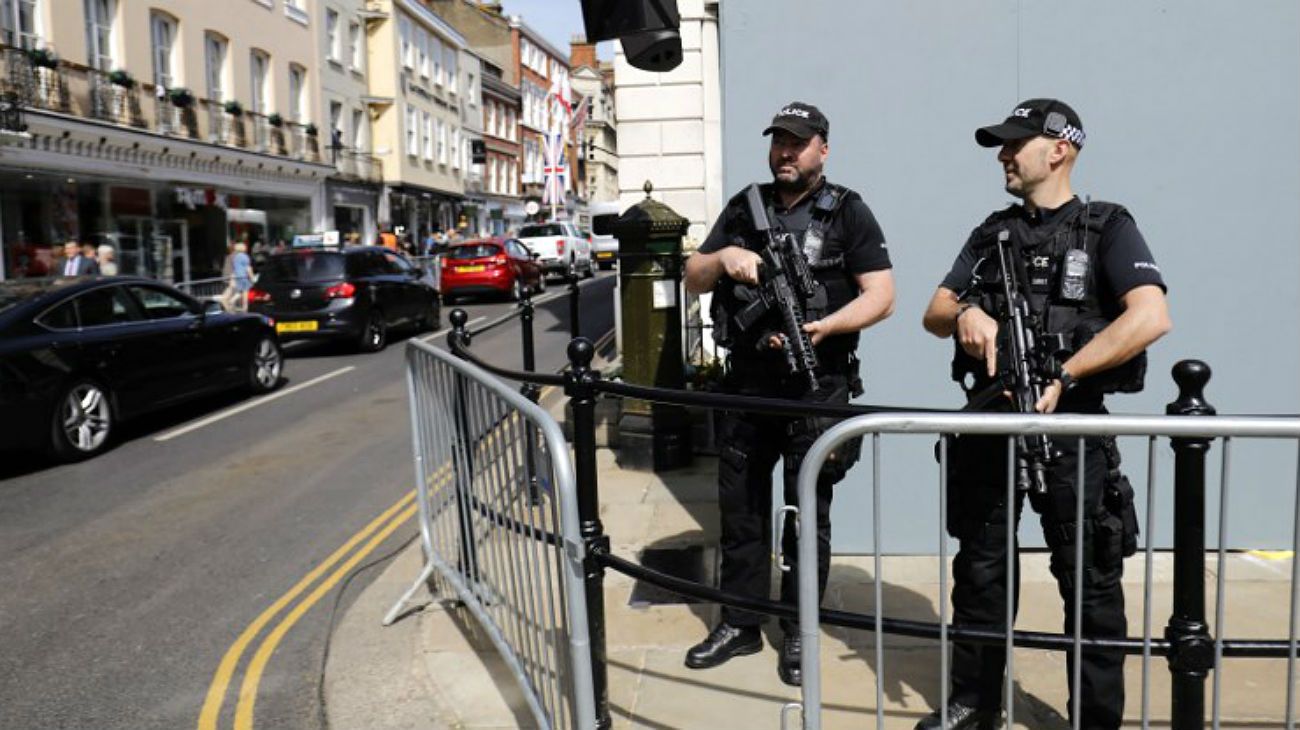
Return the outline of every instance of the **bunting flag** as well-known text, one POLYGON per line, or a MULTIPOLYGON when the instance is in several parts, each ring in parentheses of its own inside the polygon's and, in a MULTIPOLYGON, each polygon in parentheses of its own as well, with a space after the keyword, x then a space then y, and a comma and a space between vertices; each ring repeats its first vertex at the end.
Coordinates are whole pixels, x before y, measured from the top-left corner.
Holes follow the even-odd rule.
POLYGON ((543 150, 544 160, 543 172, 545 184, 543 196, 543 203, 549 205, 562 205, 565 201, 565 192, 567 188, 568 174, 565 157, 564 135, 557 133, 547 133, 545 137, 543 150))

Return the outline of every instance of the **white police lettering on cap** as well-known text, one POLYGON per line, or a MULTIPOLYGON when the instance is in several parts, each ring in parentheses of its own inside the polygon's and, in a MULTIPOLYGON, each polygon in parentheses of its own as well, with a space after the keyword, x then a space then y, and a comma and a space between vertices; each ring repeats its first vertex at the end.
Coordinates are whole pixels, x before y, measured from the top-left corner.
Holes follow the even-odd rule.
POLYGON ((1013 112, 1013 116, 1023 118, 1027 118, 1031 115, 1034 110, 1032 108, 1022 107, 1020 108, 1016 108, 1013 112))
POLYGON ((782 116, 797 116, 806 119, 810 119, 810 113, 806 110, 791 107, 787 107, 782 109, 779 115, 782 116))

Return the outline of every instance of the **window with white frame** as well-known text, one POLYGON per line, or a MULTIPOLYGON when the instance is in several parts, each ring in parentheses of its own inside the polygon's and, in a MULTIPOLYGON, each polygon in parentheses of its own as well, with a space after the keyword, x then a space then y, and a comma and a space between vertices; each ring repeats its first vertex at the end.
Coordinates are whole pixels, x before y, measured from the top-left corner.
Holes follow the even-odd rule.
POLYGON ((113 39, 113 22, 116 10, 116 0, 85 0, 85 9, 88 59, 90 67, 103 71, 109 71, 114 68, 113 39))
POLYGON ((39 11, 41 0, 0 0, 0 38, 5 44, 27 50, 44 47, 44 43, 41 37, 39 22, 41 15, 39 11))
POLYGON ((169 89, 173 83, 173 57, 177 26, 176 21, 168 15, 155 11, 151 15, 152 52, 154 68, 154 85, 169 89))
POLYGON ((351 130, 352 148, 359 151, 367 149, 368 142, 367 137, 367 128, 364 111, 360 109, 353 109, 351 115, 352 126, 351 130))
POLYGON ((449 151, 451 160, 451 165, 453 170, 459 170, 461 167, 461 161, 463 154, 463 149, 461 143, 461 133, 459 127, 453 127, 451 132, 450 141, 450 147, 449 151))
POLYGON ((499 136, 496 132, 497 104, 490 102, 486 104, 485 115, 485 129, 491 134, 499 136))
POLYGON ((507 108, 506 115, 506 122, 505 137, 511 141, 517 141, 517 135, 518 131, 516 114, 513 108, 507 108))
POLYGON ((304 121, 304 111, 307 106, 305 97, 306 93, 306 69, 298 64, 290 64, 288 82, 288 117, 290 121, 300 123, 304 121))
POLYGON ((444 166, 448 163, 447 140, 447 126, 442 119, 437 119, 437 158, 438 164, 444 166))
POLYGON ((219 102, 225 101, 228 41, 224 37, 212 32, 206 32, 205 37, 205 70, 207 85, 207 98, 219 102))
POLYGON ((517 164, 513 159, 508 162, 508 174, 507 178, 509 185, 507 194, 514 195, 519 195, 519 179, 518 175, 517 164))
POLYGON ((433 148, 434 128, 432 115, 428 112, 423 113, 424 139, 424 159, 430 161, 433 159, 434 147, 433 148))
POLYGON ((458 75, 457 50, 453 45, 448 45, 444 47, 444 62, 448 91, 453 95, 458 93, 458 75))
POLYGON ((359 22, 353 21, 349 23, 348 32, 348 55, 351 70, 361 72, 364 68, 364 38, 361 26, 359 22))
POLYGON ((409 19, 404 16, 401 16, 398 23, 400 44, 400 53, 402 66, 407 69, 413 69, 415 62, 413 31, 412 25, 409 19))
POLYGON ((417 65, 421 77, 427 79, 430 77, 430 39, 428 33, 421 28, 417 28, 414 33, 416 39, 417 65))
POLYGON ((406 109, 406 130, 407 154, 412 157, 418 157, 419 153, 419 120, 417 110, 408 106, 406 109))
POLYGON ((325 29, 326 33, 326 45, 327 59, 337 63, 341 62, 340 53, 340 40, 339 33, 340 17, 338 12, 332 9, 326 8, 326 15, 325 29))
POLYGON ((495 194, 501 192, 498 186, 499 164, 500 160, 493 156, 488 167, 488 187, 489 191, 495 194))
POLYGON ((433 77, 435 85, 440 87, 444 85, 445 81, 444 75, 445 71, 443 60, 443 45, 441 39, 436 36, 431 38, 430 49, 430 55, 433 68, 433 77))
POLYGON ((261 114, 269 114, 268 93, 268 88, 270 61, 268 54, 258 49, 252 49, 250 53, 250 80, 251 96, 250 103, 251 111, 261 114))
POLYGON ((329 105, 329 125, 331 139, 330 143, 332 147, 336 142, 341 145, 343 137, 342 122, 342 118, 343 106, 341 102, 335 101, 331 101, 329 105))

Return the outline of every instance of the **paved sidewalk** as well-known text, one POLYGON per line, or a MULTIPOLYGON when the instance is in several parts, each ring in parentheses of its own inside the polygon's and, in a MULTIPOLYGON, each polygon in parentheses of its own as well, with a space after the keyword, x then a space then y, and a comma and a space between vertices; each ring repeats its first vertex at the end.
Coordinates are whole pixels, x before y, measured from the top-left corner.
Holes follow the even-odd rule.
MULTIPOLYGON (((420 547, 415 542, 365 590, 338 624, 326 673, 327 714, 332 729, 465 728, 480 730, 533 726, 513 680, 468 613, 433 601, 388 628, 380 627, 380 617, 420 572, 420 547)), ((800 699, 798 691, 779 682, 775 668, 780 631, 770 622, 764 651, 710 670, 694 671, 683 667, 684 650, 704 636, 717 617, 714 605, 628 605, 634 581, 612 571, 606 576, 610 702, 615 728, 689 729, 778 728, 783 704, 800 699)), ((910 728, 939 701, 937 642, 886 636, 883 668, 877 666, 872 635, 831 628, 823 633, 824 728, 875 727, 877 674, 883 676, 885 728, 910 728)), ((702 546, 712 566, 716 540, 715 462, 699 457, 693 467, 659 475, 620 470, 608 449, 599 452, 602 519, 618 556, 637 558, 646 547, 702 546)), ((1277 638, 1287 636, 1290 560, 1233 554, 1227 570, 1233 585, 1225 622, 1232 638, 1277 638)), ((1222 676, 1223 727, 1281 727, 1285 708, 1286 660, 1227 660, 1222 676)), ((1041 651, 1016 650, 1016 728, 1066 728, 1064 656, 1041 651)), ((883 600, 887 616, 932 621, 938 620, 939 571, 936 557, 902 556, 883 560, 883 600)), ((1020 629, 1060 631, 1061 605, 1042 553, 1025 555, 1020 629)), ((870 557, 840 557, 834 561, 826 605, 867 613, 874 610, 873 561, 870 557)), ((1164 658, 1154 657, 1150 663, 1151 724, 1168 725, 1169 672, 1164 658)), ((1152 631, 1160 636, 1170 613, 1170 555, 1162 553, 1156 560, 1152 631)), ((1141 634, 1143 554, 1137 555, 1126 568, 1130 635, 1141 634)), ((1127 666, 1129 725, 1140 726, 1142 659, 1130 657, 1127 666)), ((1213 619, 1213 575, 1211 571, 1207 607, 1213 619)), ((1212 701, 1212 683, 1207 681, 1207 711, 1212 701)))

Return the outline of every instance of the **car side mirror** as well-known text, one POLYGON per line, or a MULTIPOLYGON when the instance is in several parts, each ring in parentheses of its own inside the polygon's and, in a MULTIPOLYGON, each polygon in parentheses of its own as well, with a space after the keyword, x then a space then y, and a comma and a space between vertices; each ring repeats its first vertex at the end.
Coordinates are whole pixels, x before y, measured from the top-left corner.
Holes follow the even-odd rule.
POLYGON ((530 257, 532 260, 536 260, 540 259, 540 253, 536 252, 530 252, 530 257))
POLYGON ((219 302, 210 300, 205 302, 202 310, 204 315, 213 315, 220 314, 224 312, 222 305, 219 302))

